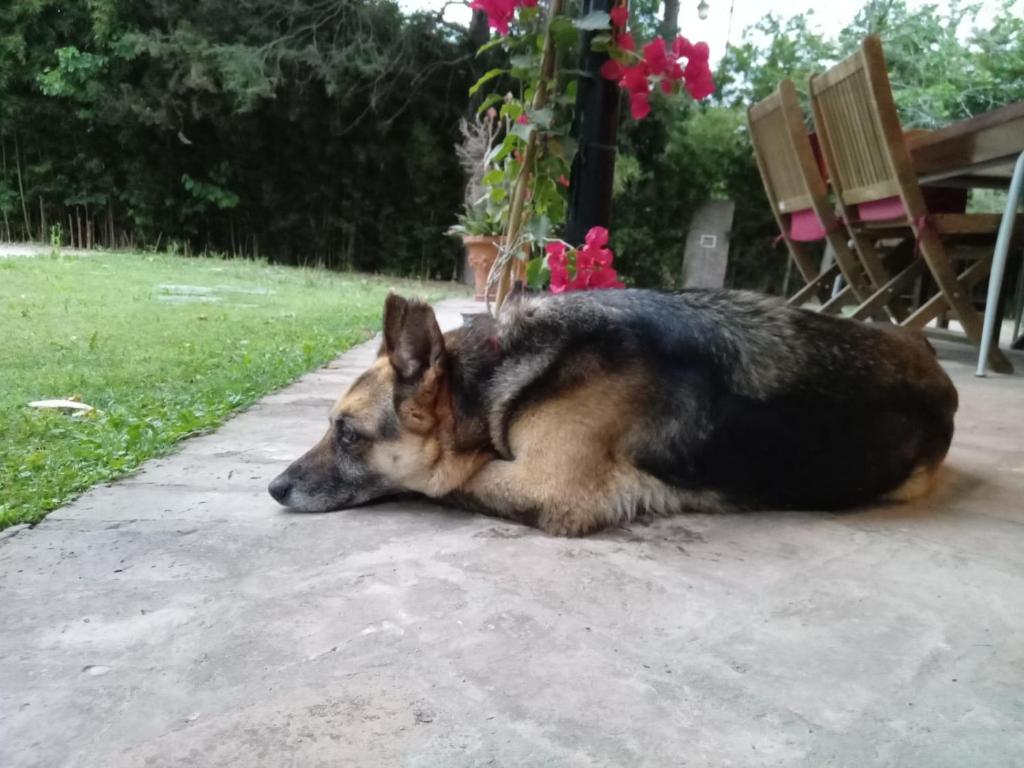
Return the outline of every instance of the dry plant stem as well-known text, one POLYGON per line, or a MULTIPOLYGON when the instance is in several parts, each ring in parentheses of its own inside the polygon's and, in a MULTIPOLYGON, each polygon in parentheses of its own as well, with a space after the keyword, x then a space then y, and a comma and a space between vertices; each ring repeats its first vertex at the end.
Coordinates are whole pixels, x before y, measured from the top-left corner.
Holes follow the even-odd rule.
MULTIPOLYGON (((496 262, 496 267, 501 269, 495 304, 495 315, 499 310, 511 287, 512 260, 521 246, 519 242, 522 228, 526 194, 528 186, 529 171, 533 166, 536 157, 538 140, 538 130, 534 129, 529 136, 522 166, 513 191, 508 225, 500 257, 496 262)), ((547 100, 548 84, 554 76, 557 50, 551 30, 551 21, 562 12, 564 0, 552 0, 549 11, 541 64, 541 76, 531 106, 531 111, 535 111, 544 107, 547 100)))

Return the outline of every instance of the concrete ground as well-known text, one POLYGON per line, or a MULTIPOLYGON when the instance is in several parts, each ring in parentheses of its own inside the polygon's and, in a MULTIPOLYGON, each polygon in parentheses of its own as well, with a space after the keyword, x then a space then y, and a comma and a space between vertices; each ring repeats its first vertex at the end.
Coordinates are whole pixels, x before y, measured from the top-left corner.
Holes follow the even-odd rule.
MULTIPOLYGON (((321 435, 329 405, 374 355, 372 342, 264 400, 214 434, 189 441, 172 457, 151 462, 132 479, 92 491, 33 529, 20 529, 0 542, 0 766, 27 766, 939 766, 1024 766, 1024 383, 1021 375, 975 380, 969 349, 942 345, 944 361, 960 387, 962 407, 944 486, 928 503, 839 514, 764 513, 680 516, 580 540, 553 539, 528 528, 414 502, 329 514, 289 514, 265 495, 267 480, 321 435)), ((451 327, 465 304, 447 303, 441 318, 451 327)))

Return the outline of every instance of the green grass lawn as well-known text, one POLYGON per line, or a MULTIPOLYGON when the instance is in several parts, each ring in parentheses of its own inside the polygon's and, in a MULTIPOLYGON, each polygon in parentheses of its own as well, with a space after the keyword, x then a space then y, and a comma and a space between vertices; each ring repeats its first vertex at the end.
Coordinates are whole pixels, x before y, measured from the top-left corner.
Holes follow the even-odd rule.
POLYGON ((383 300, 390 287, 432 300, 459 291, 458 287, 275 266, 251 262, 145 254, 94 254, 86 257, 0 258, 0 528, 21 522, 34 523, 90 486, 130 473, 144 460, 167 452, 178 440, 218 426, 227 416, 372 335, 380 326, 383 300), (98 411, 82 417, 28 408, 29 400, 79 397, 98 411))

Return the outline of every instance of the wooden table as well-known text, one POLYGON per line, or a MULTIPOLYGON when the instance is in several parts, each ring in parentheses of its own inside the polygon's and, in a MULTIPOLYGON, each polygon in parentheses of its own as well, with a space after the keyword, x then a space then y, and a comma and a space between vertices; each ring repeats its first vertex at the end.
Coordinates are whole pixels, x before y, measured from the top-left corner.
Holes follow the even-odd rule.
POLYGON ((1005 188, 1009 185, 1016 159, 1024 150, 1024 102, 1017 102, 978 116, 949 125, 934 131, 914 132, 905 139, 921 184, 950 187, 982 187, 1005 188))
MULTIPOLYGON (((998 331, 1001 321, 997 314, 998 302, 1018 201, 1024 186, 1024 102, 1018 102, 934 131, 908 133, 905 140, 921 184, 942 187, 982 187, 1009 188, 1010 192, 997 239, 990 276, 982 339, 980 346, 977 376, 985 376, 988 352, 993 341, 998 344, 998 331)), ((1016 347, 1021 338, 1010 345, 1016 347)))

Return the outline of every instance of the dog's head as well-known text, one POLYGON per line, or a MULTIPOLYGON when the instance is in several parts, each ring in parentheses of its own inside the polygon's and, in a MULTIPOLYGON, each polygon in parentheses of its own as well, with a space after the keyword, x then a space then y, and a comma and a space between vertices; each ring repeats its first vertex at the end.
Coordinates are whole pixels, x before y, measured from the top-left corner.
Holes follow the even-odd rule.
POLYGON ((407 491, 426 493, 434 492, 445 442, 442 421, 452 417, 446 404, 448 359, 443 338, 432 309, 426 304, 390 295, 385 302, 383 341, 377 361, 359 377, 331 411, 329 427, 323 439, 270 483, 268 491, 279 503, 299 511, 326 511, 359 505, 380 497, 407 491))

